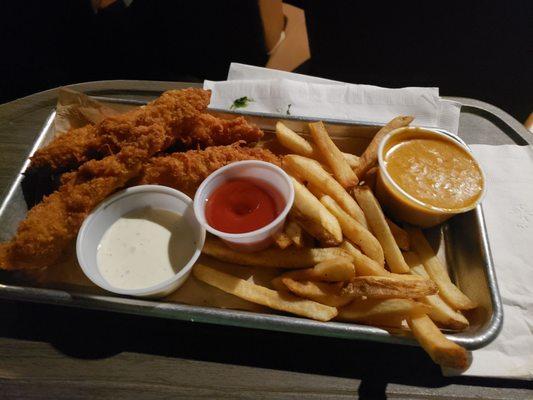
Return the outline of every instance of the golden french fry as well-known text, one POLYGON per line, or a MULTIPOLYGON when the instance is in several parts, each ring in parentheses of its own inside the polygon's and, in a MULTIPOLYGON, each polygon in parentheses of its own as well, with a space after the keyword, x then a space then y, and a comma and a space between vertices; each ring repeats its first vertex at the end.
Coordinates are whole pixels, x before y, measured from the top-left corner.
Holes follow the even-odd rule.
POLYGON ((338 221, 325 206, 321 204, 319 200, 303 185, 295 179, 291 177, 295 193, 294 202, 291 214, 294 219, 307 231, 313 236, 320 240, 323 245, 330 246, 338 245, 342 240, 342 232, 338 221))
POLYGON ((286 224, 284 229, 285 233, 291 240, 294 243, 295 247, 300 248, 305 247, 305 240, 302 227, 295 221, 291 217, 286 224))
MULTIPOLYGON (((469 322, 461 313, 453 310, 438 294, 427 296, 418 300, 431 306, 431 310, 426 313, 433 321, 446 328, 459 331, 467 329, 469 326, 469 322)), ((417 275, 427 279, 431 279, 430 278, 423 266, 418 254, 413 252, 404 252, 404 257, 411 270, 411 274, 417 275)))
POLYGON ((278 121, 276 124, 276 136, 279 142, 285 147, 291 151, 302 156, 313 158, 315 158, 318 153, 314 146, 305 139, 282 123, 278 121))
POLYGON ((308 183, 307 186, 308 190, 318 199, 319 199, 325 195, 326 195, 320 188, 310 183, 308 183))
POLYGON ((287 170, 291 173, 304 180, 321 189, 321 191, 335 199, 339 204, 351 217, 367 228, 367 223, 364 214, 358 204, 334 178, 326 172, 318 162, 314 160, 296 155, 288 155, 283 158, 282 164, 283 168, 287 170))
POLYGON ((319 303, 333 307, 337 307, 344 306, 353 300, 351 298, 345 297, 339 295, 340 287, 338 284, 327 283, 323 282, 303 281, 298 281, 289 277, 282 276, 281 280, 286 287, 293 293, 301 297, 313 300, 319 303))
POLYGON ((333 282, 338 281, 347 281, 351 280, 355 278, 355 268, 351 261, 351 257, 343 258, 345 257, 339 257, 321 262, 314 266, 313 269, 317 276, 321 277, 322 280, 327 281, 333 282))
POLYGON ((315 248, 293 249, 289 248, 284 250, 272 248, 253 253, 244 253, 233 250, 228 247, 219 239, 210 236, 206 238, 202 252, 207 255, 219 260, 232 263, 251 266, 295 269, 302 268, 309 268, 323 261, 337 257, 350 257, 347 252, 337 247, 325 248, 315 248))
POLYGON ((196 264, 193 269, 193 273, 196 278, 223 291, 254 303, 260 304, 277 310, 287 312, 321 321, 327 321, 333 318, 337 315, 337 309, 312 301, 299 298, 286 293, 282 293, 250 282, 201 264, 196 264))
POLYGON ((430 307, 426 305, 410 299, 368 299, 364 300, 354 300, 348 305, 339 309, 337 319, 345 321, 366 322, 364 321, 375 320, 378 316, 383 320, 396 317, 401 320, 405 319, 409 316, 418 315, 429 311, 430 307))
POLYGON ((275 235, 274 240, 275 244, 281 249, 284 249, 288 247, 292 244, 292 240, 291 239, 285 232, 282 231, 275 235))
POLYGON ((343 155, 350 168, 354 169, 358 167, 360 163, 360 161, 359 157, 353 154, 349 153, 343 152, 343 155))
POLYGON ((316 146, 319 150, 323 158, 332 171, 338 182, 345 188, 349 188, 354 186, 359 182, 357 177, 345 159, 343 154, 331 139, 323 123, 321 122, 315 122, 309 124, 311 135, 316 146))
POLYGON ((364 212, 368 223, 373 233, 381 245, 383 250, 385 259, 391 271, 395 273, 408 273, 409 269, 386 221, 385 217, 377 200, 370 189, 364 186, 359 186, 354 188, 354 195, 358 203, 364 212))
POLYGON ((391 273, 385 269, 383 265, 381 265, 375 261, 365 255, 349 241, 345 240, 340 247, 348 252, 352 257, 352 261, 354 265, 358 276, 387 276, 391 273))
POLYGON ((312 268, 306 269, 301 269, 284 273, 281 277, 289 277, 293 279, 303 281, 303 280, 331 282, 348 281, 355 278, 355 269, 350 258, 337 257, 332 259, 324 261, 316 265, 312 268))
POLYGON ((437 287, 431 280, 422 278, 418 279, 412 279, 413 275, 408 279, 401 278, 392 275, 388 276, 360 276, 345 284, 341 293, 344 296, 355 298, 383 299, 388 298, 418 298, 437 293, 437 287))
POLYGON ((398 246, 401 250, 408 251, 410 250, 410 241, 408 233, 403 229, 392 221, 389 218, 385 217, 394 238, 398 246))
POLYGON ((320 201, 337 219, 341 227, 343 234, 350 240, 359 246, 366 255, 381 265, 384 265, 384 255, 383 250, 378 240, 366 229, 357 221, 349 215, 329 196, 326 195, 321 197, 320 201))
POLYGON ((377 152, 379 145, 384 136, 393 130, 402 127, 409 125, 413 120, 415 118, 408 116, 399 116, 389 122, 377 132, 360 158, 360 164, 355 171, 359 179, 363 178, 366 171, 375 165, 378 159, 377 152))
POLYGON ((439 260, 429 244, 421 230, 417 228, 409 227, 406 229, 410 236, 412 247, 420 257, 425 269, 430 277, 437 285, 439 289, 439 293, 446 302, 455 309, 464 310, 476 308, 476 304, 463 293, 457 286, 453 284, 444 265, 439 260))
MULTIPOLYGON (((276 136, 279 142, 286 148, 292 152, 302 156, 312 158, 318 161, 322 161, 322 159, 319 151, 314 145, 279 121, 276 124, 276 136)), ((343 153, 344 158, 351 168, 356 168, 359 164, 359 157, 348 153, 343 153)))
POLYGON ((280 292, 284 292, 288 291, 288 289, 282 281, 282 277, 281 276, 275 277, 277 278, 272 279, 271 284, 274 289, 280 292))
POLYGON ((466 369, 468 362, 467 351, 462 347, 448 340, 439 329, 427 315, 423 315, 411 317, 407 319, 408 324, 411 329, 414 336, 420 344, 429 355, 435 363, 441 366, 459 369, 466 369))

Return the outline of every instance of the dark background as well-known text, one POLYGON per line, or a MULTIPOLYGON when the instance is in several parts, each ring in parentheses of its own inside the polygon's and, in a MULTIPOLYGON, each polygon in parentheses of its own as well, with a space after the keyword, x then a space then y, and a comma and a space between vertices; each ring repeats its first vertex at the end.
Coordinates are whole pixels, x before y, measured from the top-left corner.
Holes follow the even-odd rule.
MULTIPOLYGON (((0 41, 2 52, 0 64, 0 103, 42 90, 76 82, 110 79, 177 80, 195 81, 224 79, 231 60, 263 66, 268 60, 257 2, 253 0, 181 1, 163 1, 135 0, 128 9, 119 2, 98 14, 93 13, 89 0, 21 1, 0 1, 0 41)), ((300 72, 348 82, 373 84, 391 87, 414 86, 440 86, 442 95, 473 97, 501 107, 523 122, 532 111, 532 39, 533 2, 528 0, 499 1, 435 2, 321 1, 291 1, 287 2, 305 9, 312 59, 299 68, 300 72)))

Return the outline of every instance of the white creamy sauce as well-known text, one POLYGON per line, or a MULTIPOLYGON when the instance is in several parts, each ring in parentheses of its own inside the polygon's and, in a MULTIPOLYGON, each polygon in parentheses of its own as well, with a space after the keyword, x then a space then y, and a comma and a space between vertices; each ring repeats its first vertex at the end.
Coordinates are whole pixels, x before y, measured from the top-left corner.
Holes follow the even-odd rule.
POLYGON ((170 278, 183 268, 193 255, 196 247, 192 228, 182 216, 170 211, 152 208, 143 208, 126 214, 110 226, 103 236, 97 250, 97 262, 100 273, 105 280, 114 287, 122 289, 135 289, 146 288, 160 283, 170 278))

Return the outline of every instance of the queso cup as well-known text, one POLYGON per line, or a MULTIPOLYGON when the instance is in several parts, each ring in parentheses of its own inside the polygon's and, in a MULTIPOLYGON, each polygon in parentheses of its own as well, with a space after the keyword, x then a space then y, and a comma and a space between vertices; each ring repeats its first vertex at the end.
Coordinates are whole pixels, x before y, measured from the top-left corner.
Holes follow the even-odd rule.
POLYGON ((294 188, 289 176, 280 168, 268 162, 252 160, 235 162, 219 169, 207 177, 197 190, 194 200, 194 211, 199 222, 206 230, 222 239, 229 247, 242 252, 253 252, 267 248, 273 241, 276 234, 282 230, 287 215, 291 208, 294 201, 294 188), (243 233, 229 233, 217 230, 208 223, 205 214, 206 202, 213 191, 226 182, 235 179, 251 179, 258 185, 271 194, 280 212, 278 216, 269 224, 259 229, 243 233))
POLYGON ((386 169, 385 156, 391 147, 405 140, 420 138, 436 138, 444 140, 464 150, 471 155, 470 149, 457 137, 450 134, 418 127, 404 127, 392 131, 384 137, 378 148, 378 158, 379 168, 376 183, 376 196, 381 204, 395 219, 424 228, 435 226, 456 215, 472 210, 481 202, 485 192, 485 178, 482 169, 473 156, 472 157, 481 171, 483 184, 481 192, 475 202, 463 208, 441 208, 421 202, 402 189, 391 177, 386 169))

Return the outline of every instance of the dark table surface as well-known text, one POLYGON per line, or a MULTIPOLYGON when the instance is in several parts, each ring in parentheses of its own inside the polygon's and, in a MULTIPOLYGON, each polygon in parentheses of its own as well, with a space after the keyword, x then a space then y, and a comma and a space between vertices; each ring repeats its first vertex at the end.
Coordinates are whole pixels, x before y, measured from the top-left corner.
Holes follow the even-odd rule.
MULTIPOLYGON (((374 399, 387 398, 410 399, 533 399, 528 382, 485 378, 446 378, 420 348, 227 327, 30 303, 0 301, 0 398, 19 399, 47 398, 62 399, 111 398, 145 399, 188 398, 297 398, 324 399, 351 398, 374 399)), ((21 156, 25 155, 46 118, 55 105, 56 90, 43 92, 0 106, 0 191, 5 191, 19 169, 21 156)), ((87 91, 108 86, 114 88, 133 83, 117 82, 78 84, 77 89, 87 91)), ((137 81, 136 86, 150 90, 160 84, 137 81)))

